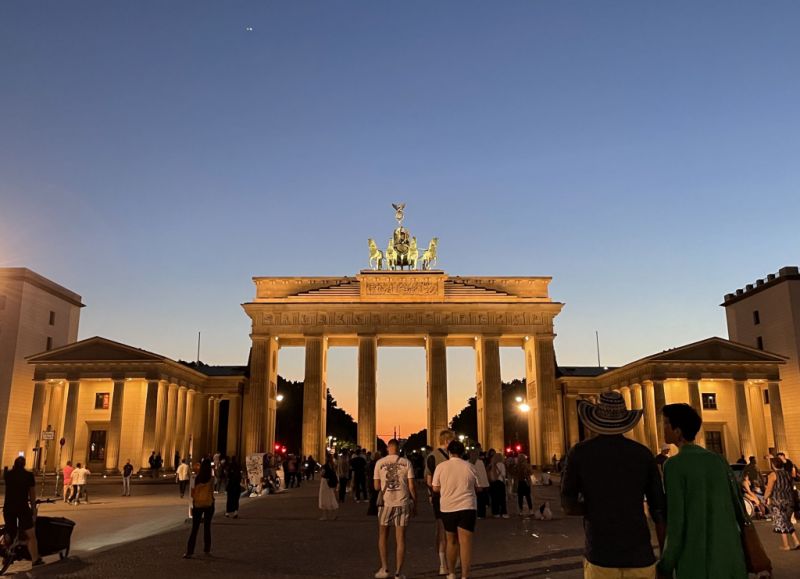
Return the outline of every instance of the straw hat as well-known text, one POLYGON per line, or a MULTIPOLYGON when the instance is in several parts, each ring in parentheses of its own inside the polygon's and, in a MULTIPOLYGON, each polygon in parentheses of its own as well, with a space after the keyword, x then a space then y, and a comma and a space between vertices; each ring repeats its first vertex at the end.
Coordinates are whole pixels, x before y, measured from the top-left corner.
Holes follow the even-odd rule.
POLYGON ((578 415, 585 426, 594 432, 601 434, 620 434, 631 430, 642 417, 643 410, 628 410, 624 399, 619 392, 610 391, 600 393, 598 405, 585 400, 578 400, 578 415))

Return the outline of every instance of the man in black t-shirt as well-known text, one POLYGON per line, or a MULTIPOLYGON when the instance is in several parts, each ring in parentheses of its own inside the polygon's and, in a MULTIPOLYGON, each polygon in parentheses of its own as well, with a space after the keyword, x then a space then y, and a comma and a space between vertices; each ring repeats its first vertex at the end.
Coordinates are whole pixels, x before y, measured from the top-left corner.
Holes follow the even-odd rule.
POLYGON ((3 511, 6 533, 11 541, 15 538, 18 528, 21 532, 23 541, 27 537, 27 544, 34 566, 44 564, 39 556, 34 527, 34 510, 36 498, 35 489, 35 480, 33 474, 25 470, 26 459, 21 455, 15 461, 12 469, 6 472, 4 476, 5 482, 5 497, 3 511))

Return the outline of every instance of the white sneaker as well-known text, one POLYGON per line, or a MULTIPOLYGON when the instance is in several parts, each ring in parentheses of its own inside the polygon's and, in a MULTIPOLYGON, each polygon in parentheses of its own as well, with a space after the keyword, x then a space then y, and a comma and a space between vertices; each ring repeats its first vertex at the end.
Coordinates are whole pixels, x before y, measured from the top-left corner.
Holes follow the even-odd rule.
POLYGON ((375 579, 388 579, 390 576, 389 572, 385 569, 381 568, 374 575, 375 579))

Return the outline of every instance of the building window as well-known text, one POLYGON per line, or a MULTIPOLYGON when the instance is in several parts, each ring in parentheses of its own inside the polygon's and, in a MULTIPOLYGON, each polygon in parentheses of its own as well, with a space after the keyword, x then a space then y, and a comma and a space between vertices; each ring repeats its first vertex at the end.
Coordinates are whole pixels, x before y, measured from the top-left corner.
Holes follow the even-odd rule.
POLYGON ((46 350, 48 351, 52 349, 53 347, 53 338, 51 337, 47 337, 46 342, 46 350))
POLYGON ((760 323, 760 315, 758 310, 754 310, 756 311, 753 311, 753 321, 754 325, 759 325, 760 323))
POLYGON ((721 432, 717 430, 707 430, 705 433, 706 448, 711 451, 724 456, 724 448, 722 436, 721 432))
POLYGON ((715 393, 702 393, 702 408, 705 410, 717 410, 717 402, 715 393))
POLYGON ((763 339, 760 335, 756 339, 756 345, 759 350, 764 350, 763 339))
POLYGON ((770 403, 769 395, 769 391, 768 389, 764 389, 763 392, 764 405, 769 405, 770 403))
POLYGON ((110 393, 96 393, 95 404, 95 409, 102 409, 104 410, 109 408, 110 393))
POLYGON ((54 324, 55 326, 55 317, 56 315, 54 311, 50 311, 49 314, 49 325, 53 326, 54 324))

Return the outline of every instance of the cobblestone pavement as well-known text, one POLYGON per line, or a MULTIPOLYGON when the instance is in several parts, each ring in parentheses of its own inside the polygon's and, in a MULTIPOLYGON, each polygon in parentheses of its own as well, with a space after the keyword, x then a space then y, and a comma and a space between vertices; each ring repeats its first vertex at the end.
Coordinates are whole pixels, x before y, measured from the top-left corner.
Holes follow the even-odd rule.
MULTIPOLYGON (((224 496, 217 497, 218 510, 212 526, 213 556, 182 560, 190 526, 182 522, 186 503, 176 498, 174 485, 159 485, 141 489, 137 504, 120 505, 116 501, 73 510, 68 516, 78 521, 72 555, 68 561, 47 558, 49 564, 30 573, 30 565, 17 565, 17 576, 54 577, 124 577, 173 576, 214 577, 224 576, 304 579, 333 577, 370 578, 378 567, 375 534, 376 520, 365 515, 366 504, 354 504, 349 497, 335 522, 320 522, 316 505, 318 481, 280 495, 243 500, 239 520, 223 518, 224 496), (111 548, 97 549, 105 537, 131 541, 111 548)), ((479 521, 475 542, 474 578, 519 579, 541 577, 569 579, 581 577, 582 525, 579 518, 564 518, 557 506, 557 486, 534 489, 537 502, 550 500, 556 519, 548 522, 518 517, 479 521)), ((433 545, 433 518, 429 505, 423 504, 408 530, 406 576, 431 579, 436 577, 437 558, 433 545)), ((800 561, 800 552, 781 553, 768 523, 758 523, 760 533, 775 565, 777 577, 794 577, 800 561)), ((201 536, 196 551, 202 552, 201 536)))

